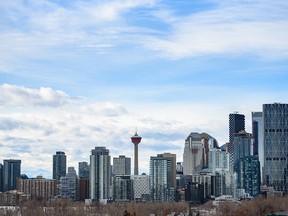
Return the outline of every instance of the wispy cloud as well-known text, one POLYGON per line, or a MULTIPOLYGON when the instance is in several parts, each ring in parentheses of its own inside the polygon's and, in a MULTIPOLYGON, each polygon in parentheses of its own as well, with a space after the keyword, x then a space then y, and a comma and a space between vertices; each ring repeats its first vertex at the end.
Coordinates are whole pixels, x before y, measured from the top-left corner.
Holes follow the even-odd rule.
POLYGON ((158 17, 171 24, 172 29, 166 37, 157 38, 151 37, 145 47, 158 51, 167 57, 177 59, 185 57, 219 54, 240 55, 250 53, 265 58, 287 58, 288 44, 287 40, 288 32, 286 27, 288 22, 285 10, 288 6, 287 2, 283 1, 270 2, 264 1, 257 1, 253 2, 249 1, 224 1, 218 2, 218 7, 202 11, 185 16, 177 16, 170 12, 166 13, 160 11, 158 17))
POLYGON ((191 9, 191 13, 183 15, 174 12, 173 8, 169 8, 169 1, 165 2, 150 0, 141 1, 135 0, 115 0, 113 1, 75 1, 68 6, 54 3, 49 1, 38 1, 0 3, 1 20, 0 24, 1 36, 0 55, 7 60, 18 55, 27 58, 49 58, 58 53, 55 49, 62 49, 62 54, 69 55, 69 47, 92 50, 101 53, 106 51, 111 52, 121 52, 124 43, 126 48, 137 46, 140 49, 157 53, 170 59, 177 59, 198 56, 218 54, 241 55, 249 53, 265 58, 287 58, 288 44, 286 39, 288 34, 287 26, 288 22, 286 14, 287 2, 279 0, 273 2, 261 1, 210 1, 213 6, 196 12, 191 9), (145 13, 136 13, 143 8, 147 9, 145 13), (165 24, 168 28, 157 27, 165 24), (132 10, 137 16, 131 15, 132 10))

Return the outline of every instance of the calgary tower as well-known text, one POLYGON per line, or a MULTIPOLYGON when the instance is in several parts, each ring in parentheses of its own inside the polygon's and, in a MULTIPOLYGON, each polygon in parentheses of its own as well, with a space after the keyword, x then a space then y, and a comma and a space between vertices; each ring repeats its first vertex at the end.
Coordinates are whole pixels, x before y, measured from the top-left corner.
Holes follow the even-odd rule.
POLYGON ((136 131, 134 136, 131 137, 131 141, 134 145, 134 175, 138 175, 138 145, 141 141, 142 137, 138 136, 137 131, 136 131))

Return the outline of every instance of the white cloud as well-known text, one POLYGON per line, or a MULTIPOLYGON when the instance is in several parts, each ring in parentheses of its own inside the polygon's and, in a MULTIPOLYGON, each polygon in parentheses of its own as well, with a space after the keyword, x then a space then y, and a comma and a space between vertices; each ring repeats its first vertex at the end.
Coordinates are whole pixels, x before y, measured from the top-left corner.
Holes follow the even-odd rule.
POLYGON ((0 85, 0 106, 12 105, 17 106, 49 106, 54 107, 63 105, 70 104, 72 101, 67 94, 62 91, 58 90, 52 90, 51 88, 43 87, 39 88, 41 89, 31 89, 19 86, 12 85, 6 84, 2 84, 4 85, 0 85))
MULTIPOLYGON (((144 114, 139 115, 129 112, 125 107, 120 104, 108 103, 90 103, 84 100, 74 100, 65 93, 61 91, 48 88, 33 89, 6 84, 0 87, 1 100, 0 129, 0 137, 1 159, 12 158, 17 158, 22 160, 23 171, 32 177, 41 174, 51 178, 52 163, 51 165, 52 155, 59 150, 66 152, 68 159, 68 166, 73 166, 77 167, 79 161, 89 161, 90 150, 96 146, 105 146, 110 150, 112 157, 125 154, 133 159, 133 145, 130 140, 135 131, 135 126, 138 126, 138 133, 143 136, 139 154, 141 171, 148 172, 149 168, 149 157, 164 152, 176 152, 181 155, 184 136, 182 138, 178 131, 183 131, 184 124, 169 118, 164 118, 155 116, 149 117, 144 114), (16 109, 13 107, 22 107, 26 109, 16 109), (153 137, 154 133, 158 136, 153 137), (160 143, 160 150, 158 147, 160 143)), ((182 155, 178 160, 182 161, 182 155)))

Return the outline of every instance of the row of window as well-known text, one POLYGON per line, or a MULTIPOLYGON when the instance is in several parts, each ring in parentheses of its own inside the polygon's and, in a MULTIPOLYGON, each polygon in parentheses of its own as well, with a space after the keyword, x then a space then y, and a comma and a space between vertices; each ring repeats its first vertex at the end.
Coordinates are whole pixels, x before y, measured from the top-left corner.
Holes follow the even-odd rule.
POLYGON ((265 129, 265 132, 288 132, 288 129, 265 129))
POLYGON ((286 160, 286 158, 284 157, 278 158, 280 157, 276 157, 270 158, 272 157, 267 157, 266 160, 278 160, 276 161, 282 160, 286 160))

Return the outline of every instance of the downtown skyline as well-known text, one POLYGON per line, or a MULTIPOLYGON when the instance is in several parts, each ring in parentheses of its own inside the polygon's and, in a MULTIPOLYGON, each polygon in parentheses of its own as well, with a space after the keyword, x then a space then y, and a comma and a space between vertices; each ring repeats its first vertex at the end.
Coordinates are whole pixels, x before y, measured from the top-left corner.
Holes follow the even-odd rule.
POLYGON ((229 113, 236 111, 246 116, 246 132, 251 133, 251 111, 262 111, 262 104, 278 102, 287 103, 288 83, 288 41, 288 16, 286 12, 288 4, 285 0, 270 2, 260 0, 250 1, 165 1, 150 0, 72 1, 22 1, 5 1, 0 4, 0 159, 22 159, 22 172, 32 177, 39 175, 52 178, 52 155, 57 151, 64 151, 67 156, 67 165, 76 167, 79 161, 89 161, 90 150, 97 146, 104 146, 110 150, 113 157, 125 154, 133 160, 133 144, 129 141, 137 126, 139 135, 144 138, 139 145, 139 173, 148 171, 150 156, 165 152, 177 154, 177 161, 183 161, 184 139, 192 132, 205 132, 216 138, 220 146, 229 140, 229 113))

